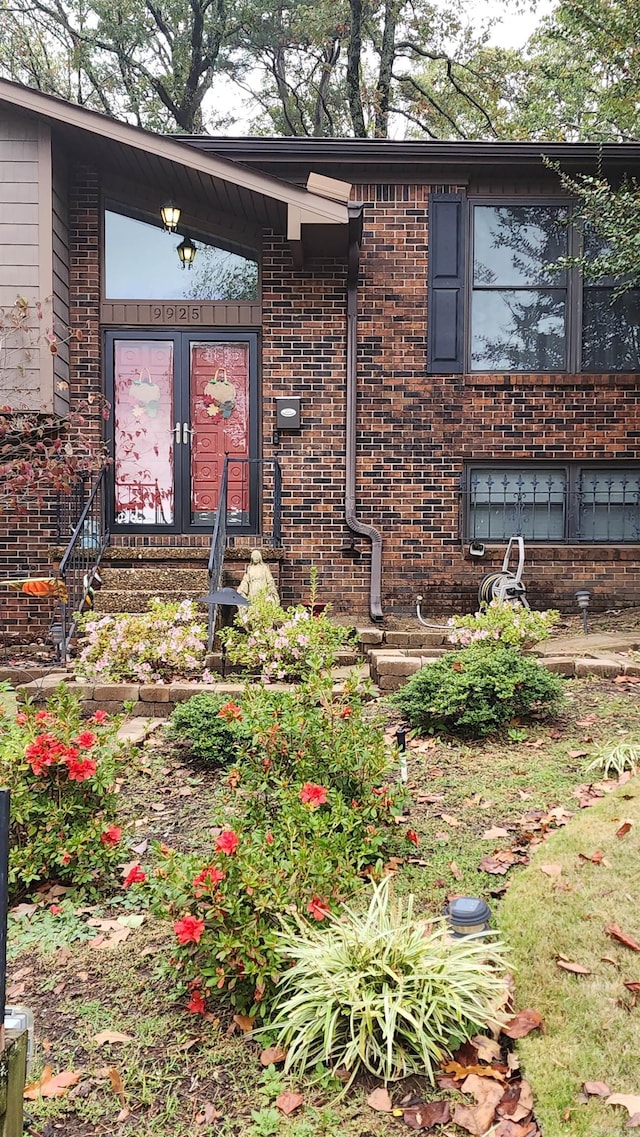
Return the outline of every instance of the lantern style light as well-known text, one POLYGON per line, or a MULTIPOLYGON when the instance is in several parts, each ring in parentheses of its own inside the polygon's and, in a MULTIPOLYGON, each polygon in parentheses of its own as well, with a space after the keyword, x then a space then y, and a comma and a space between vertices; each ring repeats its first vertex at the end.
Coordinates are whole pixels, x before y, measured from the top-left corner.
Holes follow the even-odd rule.
POLYGON ((177 252, 183 268, 191 269, 193 263, 197 252, 197 248, 191 239, 187 234, 181 243, 177 247, 177 252))
POLYGON ((170 201, 161 208, 160 213, 164 228, 168 232, 176 232, 182 211, 170 201))
POLYGON ((450 902, 444 913, 448 918, 453 936, 457 938, 468 935, 488 931, 491 911, 486 902, 482 898, 466 897, 458 897, 450 902))
POLYGON ((575 596, 578 608, 582 615, 583 625, 583 633, 588 635, 588 612, 590 600, 590 592, 587 590, 580 590, 576 592, 575 596))

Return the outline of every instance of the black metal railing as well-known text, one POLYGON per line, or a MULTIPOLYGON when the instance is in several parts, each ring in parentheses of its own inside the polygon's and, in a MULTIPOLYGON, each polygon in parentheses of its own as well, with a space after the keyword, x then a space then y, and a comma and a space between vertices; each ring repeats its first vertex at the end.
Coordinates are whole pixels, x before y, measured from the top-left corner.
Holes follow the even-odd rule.
POLYGON ((526 540, 555 543, 640 543, 640 476, 634 472, 611 475, 593 475, 589 472, 580 478, 577 487, 571 488, 561 475, 523 476, 474 476, 469 486, 461 490, 461 535, 465 540, 505 542, 511 535, 523 536, 526 540))
POLYGON ((61 604, 61 625, 59 649, 61 660, 65 662, 70 642, 76 630, 77 617, 89 606, 89 599, 102 556, 109 540, 106 506, 107 502, 107 476, 108 466, 104 465, 97 475, 78 518, 58 568, 58 573, 66 588, 67 598, 61 604))
MULTIPOLYGON (((260 537, 263 542, 277 548, 282 547, 282 471, 277 459, 233 458, 226 455, 219 490, 218 504, 214 520, 208 565, 210 598, 222 586, 224 556, 228 538, 233 537, 234 530, 246 525, 250 518, 249 502, 255 502, 261 513, 260 537)), ((219 606, 209 603, 208 634, 208 650, 212 649, 219 606)), ((246 540, 246 533, 239 539, 246 540)))

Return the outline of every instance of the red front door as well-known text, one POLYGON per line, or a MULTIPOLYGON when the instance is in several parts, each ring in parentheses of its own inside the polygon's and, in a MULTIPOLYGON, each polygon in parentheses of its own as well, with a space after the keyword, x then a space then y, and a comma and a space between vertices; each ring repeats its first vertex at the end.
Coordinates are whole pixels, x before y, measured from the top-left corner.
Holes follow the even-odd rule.
POLYGON ((179 532, 212 528, 225 456, 229 455, 228 524, 250 530, 253 516, 251 462, 254 431, 250 404, 255 382, 255 336, 242 336, 182 333, 109 333, 108 354, 111 363, 114 436, 114 527, 121 530, 179 532))

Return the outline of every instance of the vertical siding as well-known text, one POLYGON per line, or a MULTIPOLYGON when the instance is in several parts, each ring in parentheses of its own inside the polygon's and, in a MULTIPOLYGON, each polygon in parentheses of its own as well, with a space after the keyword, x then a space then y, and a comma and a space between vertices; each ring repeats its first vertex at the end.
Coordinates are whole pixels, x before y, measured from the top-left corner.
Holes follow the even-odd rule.
POLYGON ((69 237, 68 214, 68 180, 66 158, 59 152, 54 152, 52 172, 52 262, 53 275, 52 296, 53 326, 59 341, 58 352, 53 361, 54 397, 54 409, 63 415, 69 408, 69 346, 67 340, 69 329, 69 237))
MULTIPOLYGON (((52 292, 51 253, 50 131, 28 117, 3 109, 0 113, 0 308, 10 315, 18 297, 26 297, 31 308, 37 300, 44 304, 52 292)), ((49 410, 53 405, 52 360, 50 354, 39 347, 42 324, 34 319, 32 329, 0 333, 0 403, 19 408, 49 410)))

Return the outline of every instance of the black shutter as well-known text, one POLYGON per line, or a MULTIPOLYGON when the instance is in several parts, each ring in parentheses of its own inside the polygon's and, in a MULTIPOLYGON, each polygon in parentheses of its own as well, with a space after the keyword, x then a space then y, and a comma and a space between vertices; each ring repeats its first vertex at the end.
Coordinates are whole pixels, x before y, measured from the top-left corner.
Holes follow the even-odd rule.
POLYGON ((428 370, 433 373, 453 374, 463 372, 465 340, 464 334, 466 203, 464 194, 430 194, 429 205, 429 243, 428 247, 429 281, 427 323, 428 370))

